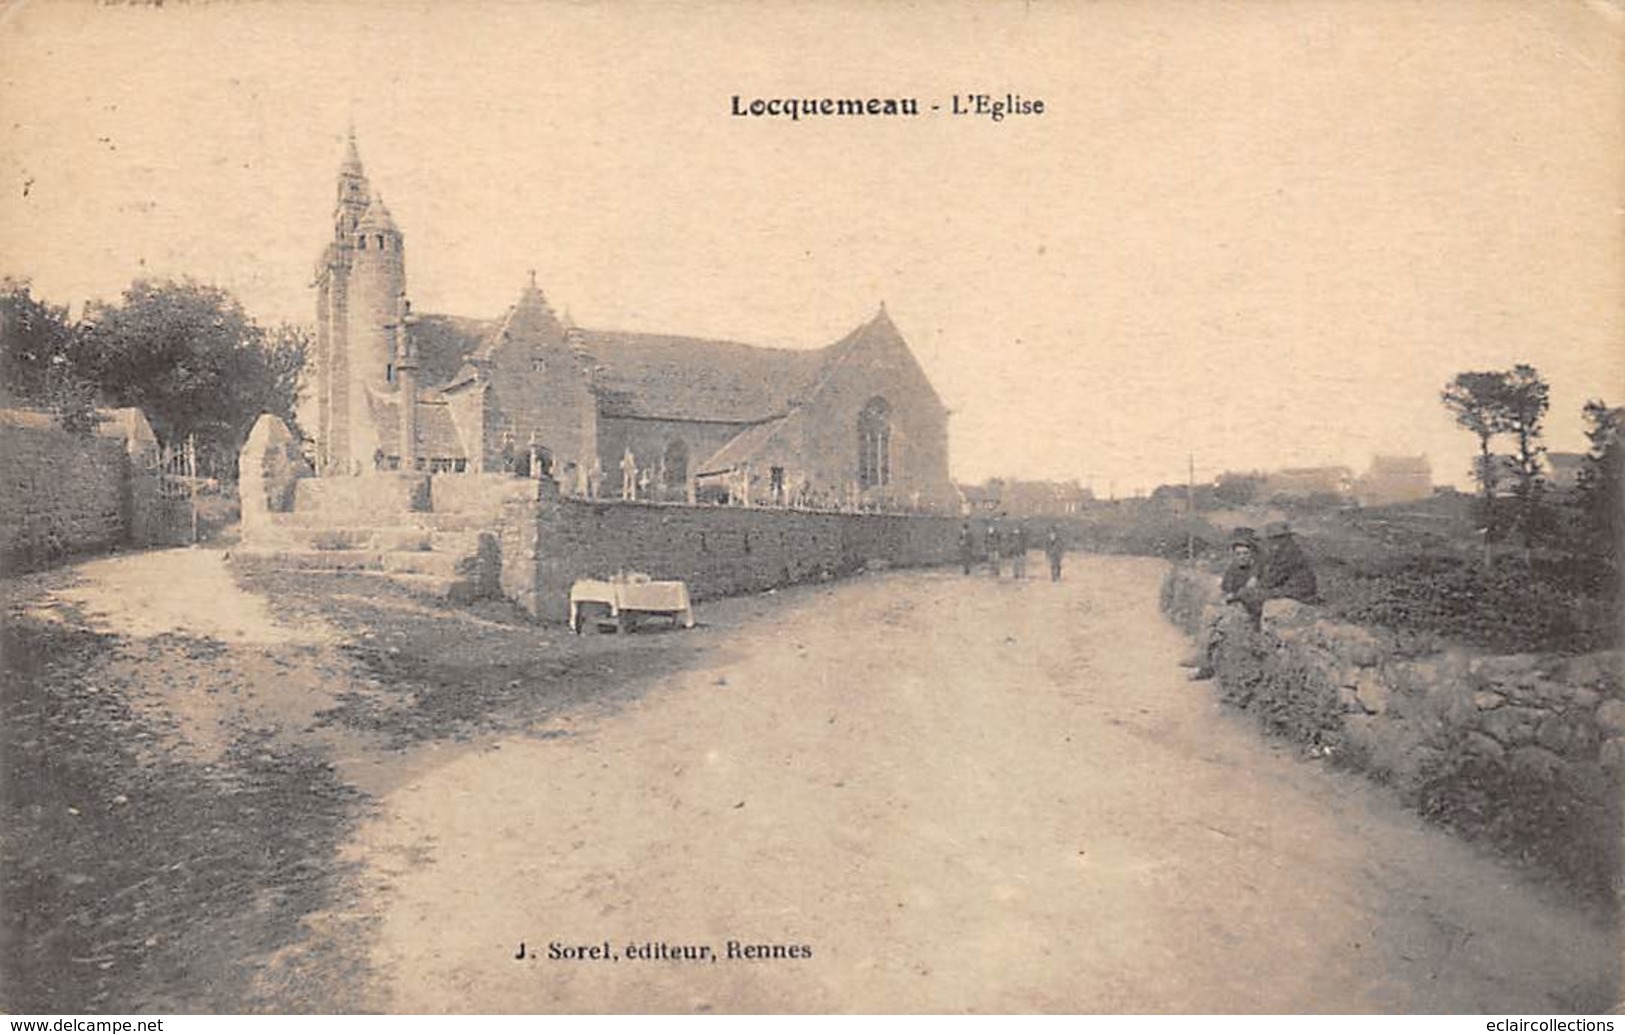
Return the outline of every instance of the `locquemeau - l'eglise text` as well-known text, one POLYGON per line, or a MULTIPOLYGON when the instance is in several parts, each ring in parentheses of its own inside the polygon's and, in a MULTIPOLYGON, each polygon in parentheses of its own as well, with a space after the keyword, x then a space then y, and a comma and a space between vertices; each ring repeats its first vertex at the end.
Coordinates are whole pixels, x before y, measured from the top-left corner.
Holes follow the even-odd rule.
MULTIPOLYGON (((787 118, 792 121, 821 117, 918 117, 923 110, 919 99, 914 97, 794 97, 745 99, 736 94, 731 96, 729 114, 735 117, 787 118)), ((1010 116, 1045 114, 1045 101, 1010 93, 1002 95, 971 93, 951 95, 948 105, 930 104, 926 111, 985 117, 996 122, 1010 116)))

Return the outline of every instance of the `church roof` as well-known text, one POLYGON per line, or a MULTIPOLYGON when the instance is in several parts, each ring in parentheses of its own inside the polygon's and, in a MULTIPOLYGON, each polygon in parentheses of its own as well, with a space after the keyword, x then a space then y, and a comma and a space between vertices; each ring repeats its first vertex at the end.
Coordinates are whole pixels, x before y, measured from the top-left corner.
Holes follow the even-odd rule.
POLYGON ((517 303, 511 308, 506 316, 475 350, 471 358, 480 359, 489 358, 494 350, 506 341, 550 342, 563 339, 563 328, 536 282, 533 270, 517 303))
POLYGON ((418 352, 420 364, 419 382, 426 385, 442 385, 457 378, 460 370, 468 358, 499 325, 496 321, 437 314, 419 314, 411 330, 412 340, 418 352))
MULTIPOLYGON (((596 367, 594 382, 602 416, 752 424, 779 418, 813 394, 843 357, 873 334, 897 333, 882 307, 876 316, 831 345, 816 349, 771 348, 721 340, 652 333, 580 329, 575 336, 596 367)), ((466 361, 486 358, 504 330, 518 338, 543 320, 557 320, 533 283, 501 323, 426 313, 420 316, 413 332, 422 367, 422 383, 447 386, 474 374, 466 361)))
POLYGON ((785 425, 789 418, 783 417, 749 427, 723 445, 717 452, 695 467, 694 474, 700 476, 726 472, 754 459, 785 425))
POLYGON ((582 330, 581 345, 597 364, 596 386, 603 416, 751 423, 784 414, 796 398, 815 381, 829 349, 807 350, 764 348, 731 342, 654 334, 582 330))
POLYGON ((363 168, 359 154, 355 131, 352 124, 347 133, 345 156, 341 165, 341 174, 347 174, 359 177, 364 176, 363 168))
MULTIPOLYGON (((466 458, 468 454, 446 403, 419 399, 416 403, 417 427, 417 451, 419 456, 435 459, 449 459, 466 458)), ((373 422, 385 451, 392 454, 396 451, 399 433, 399 399, 393 396, 381 397, 369 391, 367 397, 373 422)))
POLYGON ((363 214, 357 226, 357 231, 370 232, 399 232, 390 213, 381 197, 375 196, 363 214))

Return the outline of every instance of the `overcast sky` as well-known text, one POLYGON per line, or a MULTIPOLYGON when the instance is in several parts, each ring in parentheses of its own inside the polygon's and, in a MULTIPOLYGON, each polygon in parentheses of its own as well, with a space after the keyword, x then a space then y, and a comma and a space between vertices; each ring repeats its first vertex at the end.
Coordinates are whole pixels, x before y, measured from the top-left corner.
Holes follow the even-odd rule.
POLYGON ((950 409, 954 475, 1076 478, 1119 494, 1184 477, 1189 452, 1203 478, 1221 470, 1340 462, 1362 469, 1373 452, 1429 453, 1439 481, 1462 479, 1474 446, 1436 401, 1455 371, 1532 362, 1552 383, 1551 447, 1582 449, 1579 408, 1589 396, 1625 404, 1625 30, 1613 4, 1373 3, 769 4, 285 3, 115 9, 67 3, 15 4, 0 18, 0 272, 32 278, 37 294, 61 303, 115 297, 134 275, 191 275, 230 287, 260 320, 312 320, 311 270, 327 234, 345 126, 354 120, 366 169, 406 235, 409 290, 417 310, 493 317, 514 300, 530 267, 555 305, 586 327, 666 331, 794 347, 827 345, 885 303, 950 409), (778 120, 731 117, 731 96, 918 97, 925 106, 975 91, 1043 99, 1042 117, 778 120))

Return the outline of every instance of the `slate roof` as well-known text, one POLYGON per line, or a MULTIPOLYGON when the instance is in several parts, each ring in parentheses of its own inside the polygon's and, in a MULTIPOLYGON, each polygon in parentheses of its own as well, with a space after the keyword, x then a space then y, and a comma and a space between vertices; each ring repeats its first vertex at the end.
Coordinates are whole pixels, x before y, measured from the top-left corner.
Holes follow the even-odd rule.
MULTIPOLYGON (((601 416, 753 424, 781 417, 812 394, 844 356, 870 334, 896 331, 883 311, 830 346, 806 350, 762 347, 735 342, 664 334, 582 329, 575 332, 580 346, 593 360, 601 416)), ((413 332, 422 365, 421 382, 445 387, 474 375, 470 362, 486 358, 504 331, 517 338, 556 319, 533 284, 502 320, 478 320, 435 314, 420 314, 413 332)))
POLYGON ((1431 466, 1427 456, 1385 455, 1373 455, 1369 467, 1371 474, 1376 475, 1431 476, 1431 466))
POLYGON ((471 354, 472 360, 488 359, 499 346, 508 340, 538 342, 562 341, 564 330, 537 284, 533 270, 519 300, 471 354))
MULTIPOLYGON (((417 403, 417 455, 431 459, 454 458, 466 458, 468 454, 450 414, 450 410, 446 403, 419 399, 417 403)), ((368 391, 367 396, 373 421, 386 453, 395 453, 399 437, 398 400, 392 397, 384 399, 368 391)))
POLYGON ((498 321, 434 314, 419 314, 411 331, 420 361, 419 382, 426 385, 442 385, 454 379, 468 357, 499 325, 498 321))
POLYGON ((724 444, 717 452, 694 468, 695 476, 703 476, 728 471, 754 458, 787 422, 788 418, 777 418, 748 428, 724 444))
POLYGON ((367 232, 379 231, 398 232, 391 214, 380 197, 374 196, 361 218, 356 228, 358 231, 367 232))
POLYGON ((749 424, 781 415, 814 384, 829 351, 762 348, 737 343, 664 335, 582 330, 582 346, 599 368, 595 380, 603 416, 655 418, 749 424))

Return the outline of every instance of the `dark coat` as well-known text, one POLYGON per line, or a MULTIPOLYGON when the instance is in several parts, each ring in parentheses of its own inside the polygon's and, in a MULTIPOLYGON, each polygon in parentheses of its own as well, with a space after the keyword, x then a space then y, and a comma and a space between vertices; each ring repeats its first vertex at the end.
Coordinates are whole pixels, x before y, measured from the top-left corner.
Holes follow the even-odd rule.
POLYGON ((1316 577, 1308 559, 1296 539, 1289 535, 1269 539, 1260 577, 1259 585, 1266 598, 1287 598, 1309 602, 1316 597, 1318 589, 1316 577))
POLYGON ((1245 587, 1258 571, 1258 564, 1255 556, 1249 554, 1245 556, 1233 558, 1223 573, 1221 580, 1221 591, 1227 597, 1235 594, 1245 587))

